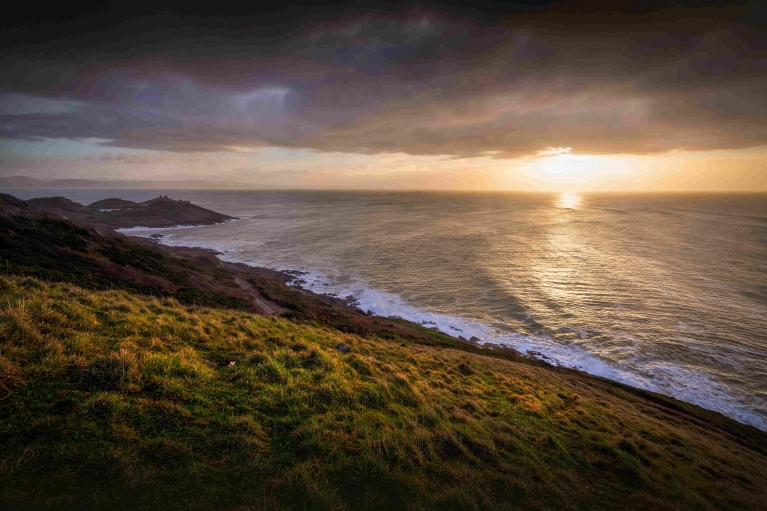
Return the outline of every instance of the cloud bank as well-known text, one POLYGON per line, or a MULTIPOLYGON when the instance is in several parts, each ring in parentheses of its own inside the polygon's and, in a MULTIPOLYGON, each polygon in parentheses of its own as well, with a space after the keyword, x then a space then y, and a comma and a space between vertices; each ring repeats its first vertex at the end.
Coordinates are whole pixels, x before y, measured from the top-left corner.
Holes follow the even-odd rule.
POLYGON ((360 8, 272 22, 270 17, 204 18, 156 14, 112 20, 110 27, 70 33, 92 18, 55 25, 58 31, 46 39, 44 27, 16 27, 4 31, 1 39, 0 137, 9 140, 78 140, 109 147, 189 153, 233 152, 266 147, 372 155, 390 153, 471 158, 515 159, 563 147, 585 154, 644 154, 757 147, 767 143, 767 30, 756 23, 766 11, 756 3, 726 6, 653 8, 638 12, 629 3, 620 11, 576 3, 559 3, 545 8, 496 11, 490 16, 437 5, 415 5, 393 11, 360 8))

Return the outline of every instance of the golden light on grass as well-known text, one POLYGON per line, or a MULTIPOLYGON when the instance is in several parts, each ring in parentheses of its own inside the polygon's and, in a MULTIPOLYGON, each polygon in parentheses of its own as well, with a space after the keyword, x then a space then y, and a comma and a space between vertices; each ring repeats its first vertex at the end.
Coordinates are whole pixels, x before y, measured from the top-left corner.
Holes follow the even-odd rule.
POLYGON ((138 295, 121 290, 97 291, 28 278, 0 276, 0 381, 7 390, 2 419, 13 434, 0 450, 0 459, 14 459, 13 469, 0 463, 5 499, 26 499, 31 487, 62 510, 74 499, 94 498, 110 510, 132 487, 140 501, 162 493, 170 503, 235 498, 236 503, 259 509, 326 508, 404 509, 442 509, 461 496, 467 509, 535 508, 541 501, 586 509, 657 508, 658 495, 675 502, 702 502, 709 508, 723 507, 723 496, 743 509, 764 498, 763 454, 752 446, 761 439, 758 433, 711 412, 584 375, 443 342, 436 331, 432 340, 409 337, 350 334, 325 325, 257 316, 242 311, 185 305, 173 299, 138 295), (711 423, 740 435, 711 439, 711 423), (371 488, 354 500, 338 484, 371 488), (592 505, 594 480, 605 502, 592 505), (698 470, 688 470, 678 459, 695 459, 698 470), (62 484, 76 474, 82 486, 62 484), (338 343, 351 347, 351 353, 340 353, 338 343), (517 489, 510 508, 508 488, 517 489), (58 455, 59 463, 44 463, 58 455))

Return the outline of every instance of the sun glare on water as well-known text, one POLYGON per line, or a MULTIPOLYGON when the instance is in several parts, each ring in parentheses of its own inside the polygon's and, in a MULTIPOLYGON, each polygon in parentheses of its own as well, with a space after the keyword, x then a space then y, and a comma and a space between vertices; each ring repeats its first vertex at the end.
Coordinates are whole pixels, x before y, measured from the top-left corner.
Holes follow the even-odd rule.
POLYGON ((561 209, 570 209, 574 210, 579 208, 582 202, 581 195, 576 192, 568 191, 559 195, 557 202, 557 207, 561 209))

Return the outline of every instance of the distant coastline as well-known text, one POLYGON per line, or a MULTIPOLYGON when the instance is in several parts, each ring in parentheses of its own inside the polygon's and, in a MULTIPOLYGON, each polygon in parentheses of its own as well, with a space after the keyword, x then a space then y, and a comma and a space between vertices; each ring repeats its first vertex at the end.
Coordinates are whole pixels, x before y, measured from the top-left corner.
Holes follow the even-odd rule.
POLYGON ((238 219, 203 208, 183 199, 173 199, 166 195, 161 196, 140 203, 114 198, 101 200, 86 206, 62 197, 48 197, 29 199, 29 203, 47 212, 63 216, 70 220, 95 228, 106 229, 165 228, 179 228, 183 226, 191 226, 212 225, 238 219))
POLYGON ((12 191, 16 189, 84 189, 125 190, 129 189, 160 190, 199 190, 222 189, 254 189, 254 184, 232 181, 182 180, 106 180, 84 179, 56 179, 44 180, 21 176, 0 177, 0 190, 12 191))

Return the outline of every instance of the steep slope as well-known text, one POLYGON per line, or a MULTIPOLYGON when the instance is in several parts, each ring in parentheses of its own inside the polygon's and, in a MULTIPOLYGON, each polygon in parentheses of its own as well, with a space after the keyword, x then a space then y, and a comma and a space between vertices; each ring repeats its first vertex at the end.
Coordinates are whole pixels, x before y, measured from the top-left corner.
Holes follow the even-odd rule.
POLYGON ((285 275, 242 265, 224 264, 202 251, 189 249, 164 250, 122 237, 106 237, 7 195, 0 195, 0 312, 0 509, 766 509, 767 497, 767 434, 714 412, 564 368, 552 367, 505 350, 493 352, 405 321, 369 316, 342 301, 287 287, 285 275), (257 293, 283 315, 261 317, 250 293, 257 293), (235 277, 250 284, 247 291, 236 283, 235 277))
MULTIPOLYGON (((142 246, 121 236, 105 237, 90 229, 73 223, 54 214, 43 211, 32 205, 33 201, 25 202, 8 195, 0 194, 0 264, 6 273, 32 276, 55 281, 66 281, 92 289, 123 288, 146 294, 175 297, 185 302, 241 308, 249 310, 253 309, 251 297, 240 288, 213 256, 187 259, 169 257, 167 253, 150 246, 142 246)), ((66 202, 57 202, 66 206, 66 202)))
MULTIPOLYGON (((116 235, 104 236, 89 228, 41 210, 9 195, 0 194, 0 265, 8 274, 25 275, 56 281, 65 281, 91 289, 121 288, 145 294, 174 297, 186 303, 238 308, 263 313, 265 309, 257 303, 266 299, 269 309, 287 311, 290 317, 321 322, 349 332, 383 335, 402 335, 458 344, 457 340, 433 331, 420 332, 417 325, 402 325, 384 318, 372 318, 341 300, 287 287, 285 283, 290 276, 266 269, 234 264, 225 264, 206 251, 193 249, 159 247, 146 240, 116 235), (240 283, 249 284, 247 291, 240 283)), ((478 349, 467 343, 468 348, 478 349)))
POLYGON ((11 195, 4 194, 0 194, 0 215, 7 216, 18 215, 30 217, 38 217, 38 218, 50 216, 35 206, 26 201, 17 198, 11 195))
POLYGON ((206 251, 193 249, 159 247, 146 240, 116 235, 104 236, 93 230, 37 208, 10 195, 0 194, 0 265, 7 274, 26 275, 54 281, 65 281, 91 289, 121 288, 144 294, 174 297, 186 303, 238 308, 263 313, 265 309, 257 303, 266 299, 271 310, 287 311, 292 318, 318 321, 349 332, 407 336, 458 343, 455 339, 430 331, 426 335, 415 325, 405 326, 383 318, 371 318, 341 300, 286 287, 288 276, 274 271, 234 264, 225 264, 206 251), (249 284, 245 290, 241 282, 249 284))
POLYGON ((767 435, 719 416, 714 421, 662 399, 568 370, 522 364, 489 354, 375 336, 361 337, 331 328, 232 311, 185 306, 174 300, 139 296, 121 291, 88 291, 69 284, 50 284, 29 278, 0 278, 0 508, 97 509, 763 509, 767 500, 767 435), (350 347, 349 354, 336 349, 339 342, 350 347))

